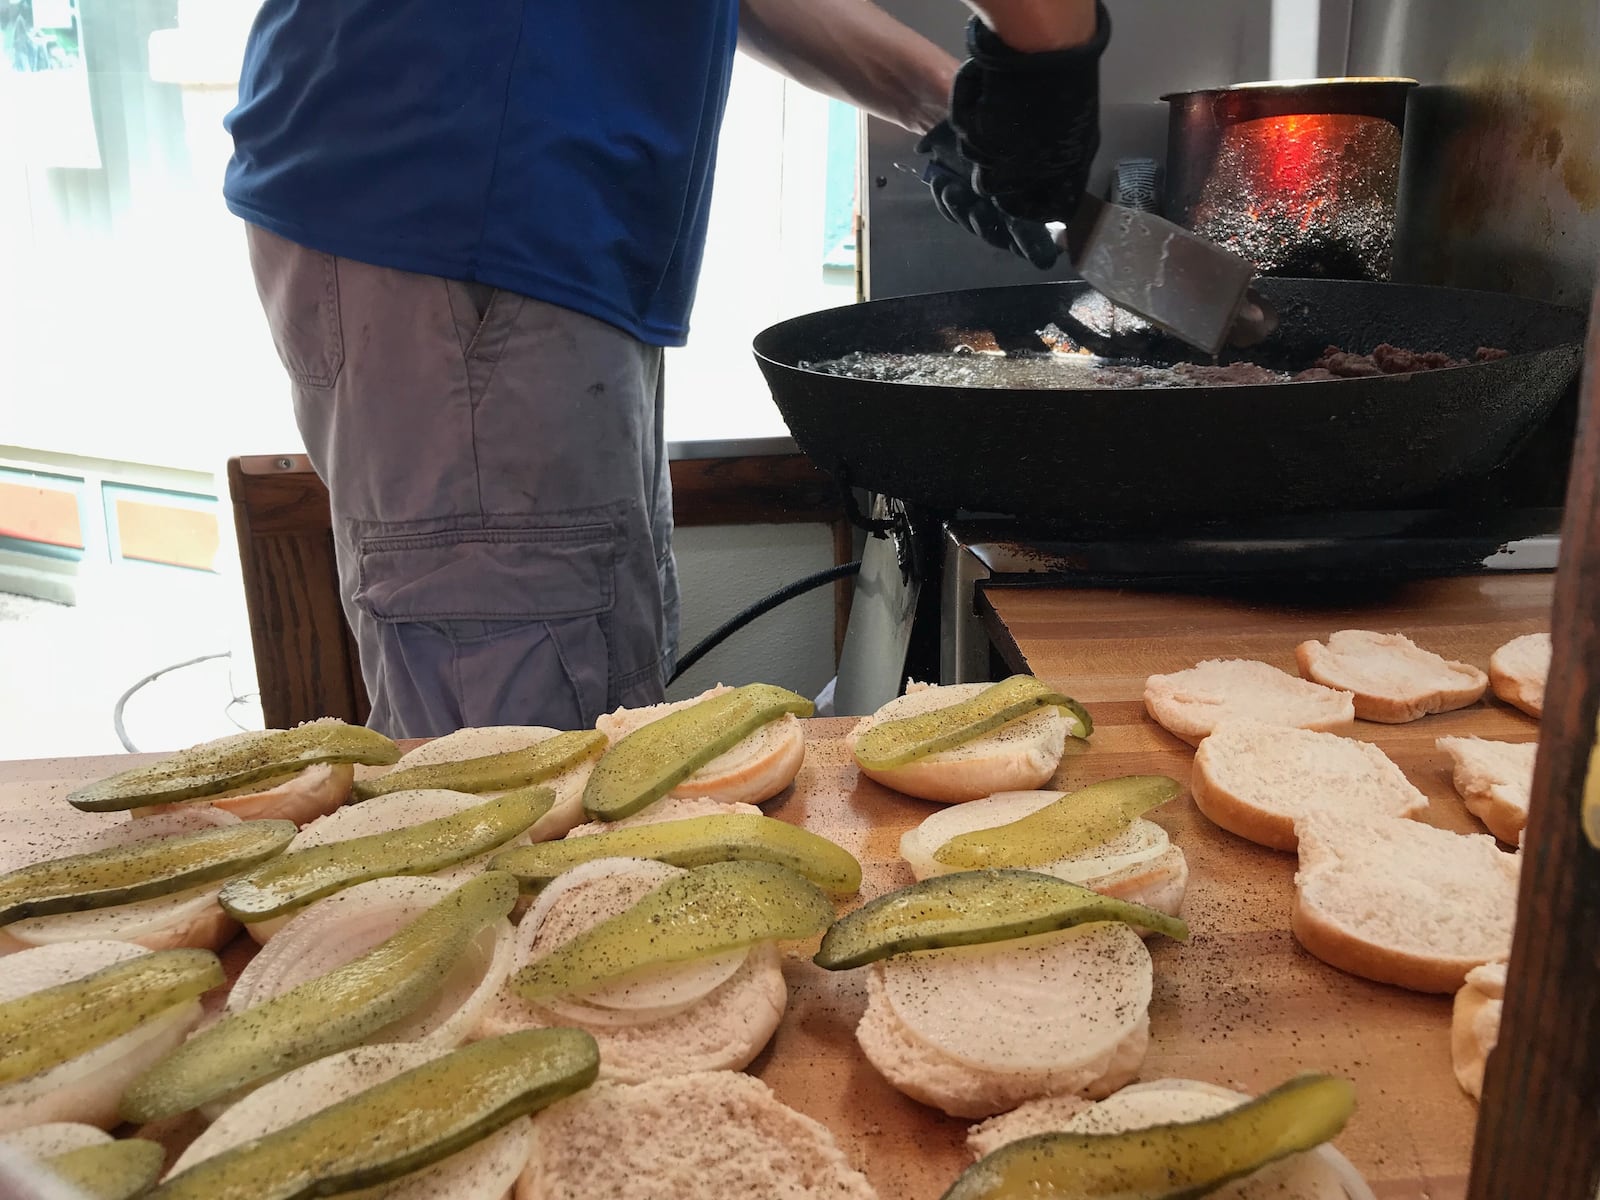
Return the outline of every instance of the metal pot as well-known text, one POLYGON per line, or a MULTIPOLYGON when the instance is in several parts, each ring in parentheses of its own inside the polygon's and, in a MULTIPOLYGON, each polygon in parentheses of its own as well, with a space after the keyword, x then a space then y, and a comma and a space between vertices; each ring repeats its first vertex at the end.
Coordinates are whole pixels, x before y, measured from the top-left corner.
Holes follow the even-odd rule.
POLYGON ((1243 254, 1265 275, 1385 281, 1390 273, 1406 102, 1414 79, 1350 78, 1254 84, 1169 94, 1168 160, 1164 215, 1243 254))

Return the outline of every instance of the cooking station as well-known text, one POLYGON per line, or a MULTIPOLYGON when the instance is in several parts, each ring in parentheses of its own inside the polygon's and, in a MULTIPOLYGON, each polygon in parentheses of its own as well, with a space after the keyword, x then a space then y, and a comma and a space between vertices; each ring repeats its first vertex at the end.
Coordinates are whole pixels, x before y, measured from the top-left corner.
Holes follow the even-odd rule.
MULTIPOLYGON (((1530 37, 1484 7, 1327 2, 1304 7, 1243 3, 1197 14, 1190 5, 1112 5, 1118 31, 1103 69, 1103 142, 1090 190, 1202 232, 1252 261, 1281 325, 1263 345, 1223 352, 1219 362, 1274 372, 1226 378, 1208 357, 1107 306, 1063 264, 1049 277, 953 228, 928 207, 901 132, 867 119, 862 178, 861 276, 867 303, 791 319, 760 334, 754 350, 799 448, 851 492, 862 562, 834 695, 838 713, 871 712, 913 678, 950 682, 986 677, 992 664, 974 600, 995 587, 1226 587, 1276 578, 1284 591, 1390 577, 1552 569, 1572 443, 1578 358, 1600 226, 1572 195, 1559 170, 1526 150, 1540 130, 1584 127, 1573 101, 1508 115, 1505 96, 1543 96, 1568 67, 1532 49, 1496 107, 1476 94, 1462 63, 1530 37), (1413 352, 1446 351, 1457 367, 1337 378, 1310 370, 1331 349, 1365 355, 1385 343, 1413 352), (1252 85, 1286 61, 1282 32, 1298 29, 1302 82, 1252 85), (1509 353, 1497 361, 1478 361, 1479 348, 1509 353), (1548 220, 1524 219, 1535 202, 1548 220)), ((924 0, 890 0, 894 13, 954 48, 960 22, 924 0)))
MULTIPOLYGON (((1447 656, 1480 663, 1499 631, 1548 629, 1553 591, 1556 658, 1569 657, 1593 708, 1595 568, 1579 562, 1595 464, 1573 470, 1580 364, 1600 233, 1584 184, 1535 150, 1594 127, 1594 107, 1559 85, 1600 47, 1600 28, 1551 2, 1520 19, 1485 5, 1368 3, 1310 4, 1317 82, 1218 88, 1219 78, 1260 78, 1264 47, 1245 36, 1221 45, 1211 6, 1111 6, 1135 46, 1180 40, 1185 56, 1107 59, 1103 150, 1091 189, 1110 201, 1162 214, 1249 257, 1280 324, 1268 341, 1214 358, 1157 336, 1148 323, 1108 308, 1066 269, 1051 283, 924 213, 902 135, 869 120, 862 184, 862 305, 787 320, 757 337, 755 354, 800 449, 839 483, 859 531, 861 566, 832 700, 840 715, 872 712, 916 679, 960 684, 1031 672, 1096 705, 1102 740, 1079 765, 1096 779, 1095 754, 1118 753, 1123 770, 1186 772, 1193 755, 1153 728, 1142 701, 1145 678, 1213 658, 1255 658, 1296 674, 1295 643, 1347 628, 1403 632, 1447 656), (1435 369, 1316 370, 1350 356, 1385 357, 1437 360, 1435 369)), ((1589 747, 1583 716, 1569 751, 1547 709, 1535 801, 1549 806, 1529 825, 1513 972, 1525 972, 1507 1006, 1498 1075, 1475 1114, 1427 1080, 1442 1011, 1402 1029, 1390 1025, 1410 1002, 1390 992, 1369 1012, 1319 1004, 1320 979, 1270 1016, 1242 994, 1300 963, 1269 884, 1199 906, 1226 927, 1226 967, 1205 982, 1179 966, 1177 1025, 1154 1033, 1157 1057, 1217 1015, 1206 1000, 1237 997, 1213 1071, 1252 1071, 1258 1058, 1302 1066, 1351 1036, 1381 1063, 1379 1093, 1409 1097, 1389 1153, 1416 1166, 1368 1174, 1380 1197, 1589 1196, 1598 1180, 1563 1148, 1560 1165, 1519 1149, 1559 1126, 1551 1145, 1576 1146, 1572 1122, 1592 1127, 1592 1087, 1574 1085, 1549 1029, 1575 1020, 1597 1039, 1592 952, 1532 944, 1598 902, 1583 880, 1594 856, 1573 834, 1574 767, 1589 747), (1273 932, 1260 944, 1228 923, 1246 910, 1273 932), (1251 1041, 1268 1027, 1294 1031, 1276 1046, 1251 1041)), ((1427 821, 1465 832, 1435 735, 1451 733, 1455 716, 1359 728, 1431 796, 1427 821)), ((889 6, 954 47, 953 28, 919 0, 889 6)), ((1483 710, 1470 736, 1523 740, 1483 710)), ((1203 1036, 1169 1065, 1181 1075, 1206 1059, 1203 1036)), ((1222 860, 1207 860, 1195 877, 1241 881, 1222 860)))
MULTIPOLYGON (((122 942, 174 899, 218 922, 203 988, 162 994, 186 1021, 154 1069, 221 1027, 198 1090, 143 1087, 151 1065, 91 1068, 39 1097, 113 1082, 102 1123, 151 1143, 165 1168, 243 1110, 246 1148, 277 1085, 316 1108, 320 1086, 272 1076, 295 1055, 360 1050, 479 1054, 506 1021, 593 1021, 615 1071, 634 1041, 661 1057, 641 1077, 691 1070, 705 1088, 763 1085, 882 1200, 932 1200, 975 1175, 988 1196, 1290 1195, 1308 1200, 1597 1200, 1600 1171, 1600 328, 1587 311, 1600 255, 1600 165, 1563 145, 1600 146, 1600 10, 1552 0, 1519 10, 1479 0, 1108 0, 1120 33, 1107 67, 1103 154, 1091 187, 1115 205, 1178 221, 1242 255, 1261 336, 1204 350, 1109 304, 1085 278, 1041 276, 938 221, 905 159, 906 137, 868 120, 862 158, 861 303, 794 317, 760 333, 753 350, 821 498, 802 514, 770 468, 768 517, 814 520, 837 486, 836 565, 753 604, 708 643, 807 589, 856 575, 829 714, 771 680, 736 679, 630 731, 622 709, 586 729, 477 728, 422 769, 332 696, 356 664, 294 621, 318 601, 337 607, 329 536, 319 573, 286 552, 267 641, 314 652, 294 719, 189 759, 150 755, 0 762, 0 820, 13 851, 44 843, 141 845, 132 825, 196 818, 224 831, 316 801, 318 812, 255 825, 291 863, 253 856, 125 902, 152 874, 112 853, 116 888, 81 867, 14 887, 7 918, 106 917, 122 942), (1315 1139, 1312 1113, 1226 1135, 1214 1116, 1147 1117, 1111 1152, 1055 1111, 1031 1174, 983 1183, 970 1137, 976 1116, 1016 1117, 1016 1096, 940 1099, 945 1080, 1030 1083, 1031 1102, 1122 1101, 1129 1086, 1242 1100, 1325 1073, 1347 1104, 1315 1139), (1104 931, 1130 878, 1143 905, 1114 928, 1149 970, 1123 990, 1101 951, 1086 971, 1051 968, 1065 919, 1104 931), (897 961, 933 979, 888 1025, 924 1066, 921 1082, 873 1054, 868 1028, 897 961), (1518 820, 1497 828, 1444 738, 1534 765, 1484 785, 1518 820), (1007 682, 906 722, 877 711, 915 681, 971 683, 1007 682), (1289 827, 1277 840, 1228 820, 1214 764, 1233 752, 1256 808, 1289 827), (1338 630, 1386 647, 1338 682, 1306 664, 1338 630), (1503 1004, 1455 1024, 1481 970, 1504 981, 1503 1004), (1311 1196, 1291 1169, 1336 1148, 1343 1171, 1311 1196), (843 959, 833 938, 883 920, 875 958, 843 959), (1339 872, 1349 913, 1319 916, 1312 877, 1339 872), (1511 645, 1541 644, 1550 664, 1506 683, 1511 645), (1225 688, 1174 681, 1201 662, 1234 680, 1225 688), (667 903, 628 916, 688 872, 709 870, 667 903), (1321 79, 1253 86, 1296 60, 1321 79), (990 760, 1033 771, 1024 783, 995 784, 990 760), (384 750, 309 756, 323 738, 384 750), (771 985, 759 1004, 730 989, 759 974, 771 985), (1108 1042, 1099 1003, 1136 1028, 1108 1042), (451 1006, 433 1029, 416 1023, 439 992, 451 1006), (492 1003, 440 1037, 480 988, 492 1003), (814 924, 778 922, 815 892, 814 924), (280 735, 301 757, 262 757, 280 735), (930 791, 926 769, 967 783, 930 791), (1098 1038, 1109 1061, 1075 1062, 1098 1038), (1340 847, 1317 834, 1350 820, 1340 847)), ((647 1163, 629 1183, 683 1195, 821 1195, 801 1155, 767 1170, 741 1140, 739 1105, 719 1100, 692 1127, 568 1138, 585 1164, 647 1163), (687 1143, 723 1154, 708 1188, 687 1143)), ((295 1194, 460 1195, 424 1175, 486 1148, 522 1112, 500 1110, 378 1164, 386 1174, 318 1176, 314 1158, 295 1194)), ((77 1047, 52 1001, 11 1020, 13 1068, 36 1036, 57 1059, 11 1086, 92 1060, 131 1001, 113 995, 77 1047)), ((491 1200, 544 1196, 564 1126, 529 1126, 491 1200)), ((427 1116, 415 1093, 331 1139, 335 1162, 427 1116)), ((891 0, 884 6, 956 49, 960 5, 891 0)), ((426 1099, 444 1111, 497 1075, 486 1054, 426 1099)), ((692 1106, 656 1103, 646 1116, 668 1126, 692 1106)))

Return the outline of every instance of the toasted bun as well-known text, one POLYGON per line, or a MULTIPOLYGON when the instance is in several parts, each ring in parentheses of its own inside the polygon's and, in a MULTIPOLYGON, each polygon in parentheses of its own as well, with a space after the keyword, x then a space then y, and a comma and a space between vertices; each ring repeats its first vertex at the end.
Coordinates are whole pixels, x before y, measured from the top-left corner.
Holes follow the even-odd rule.
POLYGON ((602 1081, 535 1116, 534 1151, 517 1185, 516 1200, 701 1200, 766 1197, 776 1200, 876 1200, 867 1178, 853 1169, 825 1126, 781 1104, 765 1083, 743 1074, 717 1071, 684 1074, 631 1085, 602 1081))
MULTIPOLYGON (((216 901, 224 882, 220 880, 178 892, 128 904, 21 920, 0 928, 0 956, 33 947, 71 941, 96 940, 124 941, 151 950, 185 948, 220 949, 239 928, 216 901)), ((204 805, 141 820, 107 822, 95 833, 56 845, 51 858, 92 852, 147 839, 194 834, 238 823, 238 818, 218 808, 204 805)))
POLYGON ((1490 658, 1489 677, 1494 694, 1504 701, 1537 718, 1542 716, 1546 683, 1552 656, 1551 640, 1549 633, 1535 633, 1516 638, 1497 649, 1490 658))
POLYGON ((1152 988, 1151 958, 1137 932, 1119 922, 1100 922, 1037 937, 956 949, 898 955, 872 965, 868 979, 868 1002, 856 1034, 867 1059, 893 1086, 914 1099, 960 1117, 984 1117, 1010 1109, 1027 1100, 1063 1092, 1102 1097, 1135 1077, 1148 1045, 1148 1009, 1152 988))
POLYGON ((1250 659, 1205 660, 1191 669, 1147 678, 1143 699, 1150 716, 1170 732, 1194 746, 1211 733, 1222 720, 1244 718, 1275 725, 1325 731, 1342 728, 1356 719, 1352 694, 1303 680, 1262 662, 1250 659))
POLYGON ((1453 1068, 1460 1087, 1475 1099, 1481 1099, 1484 1074, 1488 1057, 1498 1040, 1506 981, 1506 962, 1494 962, 1477 967, 1468 973, 1463 987, 1456 993, 1452 1011, 1451 1047, 1453 1068))
MULTIPOLYGON (((751 947, 738 962, 716 976, 686 1004, 631 1012, 587 1003, 582 995, 539 1004, 528 1003, 504 983, 481 1018, 475 1036, 482 1038, 528 1028, 567 1026, 586 1029, 599 1043, 602 1077, 631 1082, 695 1071, 741 1069, 754 1059, 774 1034, 788 1002, 778 947, 765 943, 751 947)), ((548 884, 518 927, 512 973, 600 922, 625 910, 682 870, 660 862, 609 857, 582 864, 548 884)))
POLYGON ((1352 693, 1356 717, 1381 723, 1405 723, 1429 714, 1457 709, 1479 701, 1488 687, 1488 676, 1470 664, 1447 660, 1414 644, 1402 635, 1345 629, 1331 634, 1326 645, 1313 640, 1301 643, 1295 650, 1300 672, 1306 679, 1352 693))
MULTIPOLYGON (((1001 792, 1040 788, 1052 778, 1064 752, 1069 722, 1054 709, 1044 709, 1009 723, 970 742, 899 767, 881 770, 861 767, 862 773, 886 786, 908 795, 942 803, 969 802, 1001 792)), ((939 686, 911 682, 905 693, 859 722, 846 739, 852 753, 860 737, 879 722, 900 719, 948 707, 976 697, 991 685, 982 683, 939 686)))
MULTIPOLYGON (((804 758, 804 730, 794 714, 787 714, 760 728, 686 778, 668 793, 670 797, 711 799, 723 803, 760 804, 786 789, 797 775, 804 758)), ((595 726, 613 743, 663 716, 733 689, 718 685, 690 699, 634 709, 620 709, 599 718, 595 726)))
POLYGON ((1537 743, 1510 743, 1470 737, 1443 737, 1436 740, 1437 747, 1449 755, 1453 764, 1453 784, 1464 804, 1502 842, 1519 846, 1528 816, 1537 743))
MULTIPOLYGON (((268 1084, 232 1106, 192 1142, 174 1164, 168 1178, 256 1138, 275 1132, 429 1061, 438 1052, 413 1043, 367 1045, 334 1054, 301 1067, 268 1084)), ((403 1176, 381 1188, 383 1200, 501 1200, 510 1196, 516 1179, 526 1161, 532 1145, 531 1121, 521 1118, 435 1164, 403 1176)))
POLYGON ((1366 742, 1317 731, 1286 728, 1250 720, 1223 720, 1198 746, 1190 785, 1197 808, 1217 825, 1241 837, 1273 849, 1292 851, 1296 848, 1295 820, 1319 811, 1377 816, 1412 817, 1425 811, 1429 801, 1379 748, 1366 742))
MULTIPOLYGON (((1164 829, 1150 821, 1137 820, 1123 834, 1082 854, 1027 868, 1056 876, 1110 896, 1151 907, 1174 916, 1179 912, 1189 875, 1182 849, 1171 843, 1164 829)), ((934 856, 945 843, 963 833, 1000 826, 1022 819, 1064 796, 1060 791, 1020 791, 1003 793, 937 811, 901 837, 900 852, 919 880, 957 870, 938 861, 934 856)))
MULTIPOLYGON (((463 729, 425 743, 404 754, 391 770, 400 770, 459 761, 525 749, 556 736, 560 731, 548 727, 490 726, 463 729)), ((555 794, 555 804, 518 841, 545 841, 562 836, 583 819, 582 795, 596 760, 589 760, 545 780, 541 785, 551 788, 555 794)), ((484 800, 503 794, 497 790, 480 794, 479 799, 484 800)))
POLYGON ((1513 929, 1519 862, 1516 855, 1502 852, 1487 835, 1461 835, 1413 821, 1391 818, 1355 819, 1317 812, 1297 822, 1300 859, 1291 927, 1301 946, 1330 965, 1360 977, 1434 994, 1458 991, 1470 969, 1508 955, 1513 929))
MULTIPOLYGON (((195 999, 175 1006, 142 1023, 135 1029, 51 1069, 0 1086, 0 1132, 59 1122, 83 1123, 110 1130, 121 1122, 117 1111, 123 1093, 133 1080, 178 1044, 201 1018, 201 1002, 195 999)), ((76 980, 150 952, 140 947, 119 941, 74 941, 30 949, 9 957, 0 973, 0 1003, 76 980)))
MULTIPOLYGON (((1249 1100, 1248 1095, 1194 1080, 1162 1079, 1132 1084, 1099 1103, 1090 1104, 1073 1097, 1047 1097, 973 1127, 966 1142, 977 1159, 1021 1138, 1051 1132, 1110 1134, 1165 1124, 1195 1121, 1217 1116, 1249 1100)), ((1371 1193, 1349 1161, 1327 1144, 1312 1151, 1292 1155, 1209 1194, 1222 1200, 1359 1200, 1370 1200, 1371 1193)))

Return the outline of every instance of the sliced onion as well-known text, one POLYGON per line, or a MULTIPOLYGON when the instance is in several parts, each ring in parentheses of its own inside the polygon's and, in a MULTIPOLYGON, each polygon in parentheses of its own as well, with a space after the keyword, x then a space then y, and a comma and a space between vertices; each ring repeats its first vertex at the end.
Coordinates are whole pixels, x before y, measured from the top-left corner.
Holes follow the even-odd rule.
MULTIPOLYGON (((1195 1080, 1163 1079, 1132 1084, 1072 1117, 1058 1127, 1065 1132, 1110 1134, 1162 1124, 1197 1121, 1220 1115, 1250 1100, 1249 1095, 1195 1080)), ((1373 1197, 1370 1189, 1346 1158, 1329 1143, 1310 1151, 1299 1153, 1267 1165, 1218 1194, 1242 1200, 1261 1200, 1281 1196, 1331 1196, 1343 1193, 1353 1200, 1373 1197)))
MULTIPOLYGON (((546 727, 522 726, 490 726, 463 729, 425 743, 403 755, 391 770, 452 762, 526 749, 557 735, 560 731, 546 727)), ((582 795, 595 761, 591 759, 541 782, 555 792, 555 801, 550 810, 531 827, 526 836, 513 842, 542 841, 563 836, 582 819, 582 795)), ((502 790, 480 793, 480 800, 502 795, 502 790)))
MULTIPOLYGON (((402 829, 452 815, 484 803, 488 797, 445 790, 429 789, 400 791, 346 807, 311 823, 298 833, 288 847, 287 853, 402 829)), ((509 847, 529 842, 527 831, 488 852, 426 876, 456 886, 481 873, 491 858, 509 847)), ((297 913, 246 924, 251 937, 263 944, 275 937, 297 913)))
POLYGON ((94 1126, 70 1122, 52 1122, 28 1127, 0 1135, 0 1142, 36 1160, 52 1157, 97 1145, 108 1144, 115 1140, 106 1132, 94 1126))
MULTIPOLYGON (((0 955, 28 947, 78 940, 110 940, 135 942, 153 950, 189 946, 217 948, 235 927, 218 906, 217 897, 225 881, 219 880, 174 893, 128 904, 21 920, 0 929, 0 955)), ((236 816, 207 806, 184 812, 175 812, 136 821, 123 820, 62 846, 55 857, 92 852, 152 838, 178 836, 241 823, 236 816)))
MULTIPOLYGON (((945 808, 933 814, 902 837, 899 849, 918 879, 956 871, 934 858, 937 850, 958 835, 1013 823, 1059 800, 1065 793, 1057 791, 1013 791, 997 793, 987 798, 945 808)), ((1109 841, 1078 855, 1026 868, 1087 886, 1096 880, 1161 856, 1171 843, 1164 829, 1152 822, 1135 820, 1128 829, 1109 841)))
MULTIPOLYGON (((518 930, 515 959, 518 968, 537 959, 612 916, 622 913, 668 879, 684 873, 682 869, 652 860, 609 858, 587 862, 559 876, 541 892, 518 930)), ((603 1026, 631 1025, 664 1019, 687 1010, 735 975, 750 954, 747 948, 680 963, 644 968, 577 995, 541 1002, 541 1006, 562 1019, 603 1026)))
MULTIPOLYGON (((353 1048, 305 1065, 261 1087, 228 1109, 186 1149, 174 1165, 172 1175, 255 1138, 275 1131, 436 1058, 437 1050, 414 1043, 385 1043, 353 1048)), ((382 1200, 498 1200, 506 1196, 532 1152, 532 1124, 524 1117, 445 1159, 381 1187, 382 1200)))
MULTIPOLYGON (((391 877, 366 882, 341 892, 297 914, 245 967, 229 994, 224 1011, 237 1013, 351 962, 394 934, 453 890, 449 883, 426 877, 391 877)), ((481 930, 429 1004, 372 1035, 375 1041, 422 1043, 436 1054, 462 1045, 511 969, 513 960, 513 930, 508 920, 500 920, 481 930)))
POLYGON ((649 805, 634 815, 612 822, 591 822, 574 827, 566 836, 573 838, 594 835, 618 829, 713 815, 761 815, 761 809, 754 805, 736 802, 724 802, 706 798, 683 798, 669 795, 649 805))
MULTIPOLYGON (((634 709, 619 709, 598 719, 596 726, 613 743, 670 714, 692 706, 702 701, 735 690, 723 684, 718 684, 693 697, 634 709)), ((751 753, 751 739, 746 738, 693 772, 668 793, 669 797, 695 798, 697 787, 720 783, 723 775, 738 771, 751 753)), ((779 722, 795 723, 796 718, 787 713, 779 722)))
POLYGON ((547 740, 561 732, 553 728, 532 726, 489 726, 462 729, 427 742, 405 753, 390 770, 399 771, 421 766, 437 765, 522 750, 547 740))
MULTIPOLYGON (((201 1001, 192 1000, 171 1008, 133 1030, 53 1068, 0 1087, 0 1132, 54 1122, 79 1122, 109 1129, 119 1123, 117 1108, 124 1090, 136 1076, 184 1039, 201 1017, 201 1001)), ((122 941, 92 940, 56 944, 30 949, 8 957, 0 974, 0 1003, 78 979, 149 952, 141 947, 122 941)))
POLYGON ((1153 986, 1149 954, 1137 932, 1120 922, 1100 922, 1029 938, 952 949, 897 955, 878 964, 889 1005, 910 1034, 960 1062, 987 1069, 1043 1070, 1072 1067, 1101 1052, 1108 1054, 1146 1018, 1153 986))

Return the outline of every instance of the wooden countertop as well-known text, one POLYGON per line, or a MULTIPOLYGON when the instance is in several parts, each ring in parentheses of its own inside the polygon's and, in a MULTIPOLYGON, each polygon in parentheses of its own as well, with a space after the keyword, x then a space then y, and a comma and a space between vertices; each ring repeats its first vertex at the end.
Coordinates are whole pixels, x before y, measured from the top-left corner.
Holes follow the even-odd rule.
MULTIPOLYGON (((1248 844, 1211 826, 1184 795, 1155 814, 1187 855, 1192 876, 1184 912, 1194 933, 1188 945, 1153 940, 1156 981, 1144 1078, 1178 1075, 1260 1091, 1303 1069, 1333 1071, 1356 1082, 1359 1110, 1338 1143, 1383 1199, 1456 1200, 1464 1194, 1476 1108, 1453 1081, 1448 1044, 1450 998, 1418 995, 1345 976, 1303 953, 1288 932, 1294 858, 1248 844)), ((1164 773, 1187 782, 1191 750, 1147 720, 1139 700, 1145 676, 1220 656, 1255 656, 1292 670, 1295 642, 1350 626, 1404 631, 1427 647, 1484 666, 1492 649, 1517 634, 1546 628, 1551 576, 1481 577, 1408 586, 1388 599, 1358 608, 1288 609, 1167 595, 1025 589, 988 592, 991 627, 1043 677, 1086 702, 1097 721, 1091 744, 1065 760, 1054 785, 1068 788, 1130 773, 1164 773)), ((863 972, 826 973, 810 965, 802 946, 785 961, 791 1002, 776 1037, 751 1067, 784 1101, 828 1125, 886 1200, 935 1200, 969 1161, 962 1143, 968 1123, 923 1107, 890 1088, 860 1055, 852 1033, 866 1001, 863 972)), ((862 860, 864 900, 913 881, 897 854, 899 835, 938 807, 898 795, 860 778, 843 744, 850 719, 808 721, 808 754, 795 786, 768 811, 830 837, 862 860)), ((1435 736, 1463 733, 1531 741, 1536 723, 1492 701, 1401 727, 1360 724, 1356 734, 1385 748, 1433 803, 1426 819, 1463 832, 1479 828, 1455 798, 1435 736)), ((74 784, 134 765, 138 758, 117 757, 0 763, 0 809, 58 802, 74 784)))
MULTIPOLYGON (((1338 1144, 1365 1174, 1378 1196, 1453 1200, 1464 1195, 1477 1108, 1453 1080, 1448 1041, 1451 998, 1425 996, 1349 977, 1302 952, 1288 931, 1295 858, 1247 843, 1209 824, 1186 794, 1155 817, 1185 850, 1192 873, 1184 912, 1195 934, 1190 945, 1152 944, 1157 970, 1151 1049, 1143 1074, 1188 1074, 1258 1090, 1296 1070, 1319 1069, 1345 1074, 1359 1087, 1358 1111, 1338 1144)), ((1345 627, 1404 633, 1428 649, 1485 668, 1492 650, 1517 635, 1548 629, 1553 574, 1481 575, 1407 584, 1368 602, 1297 606, 1172 594, 1020 588, 986 588, 980 607, 991 636, 1013 669, 1031 671, 1087 704, 1097 724, 1088 752, 1064 765, 1058 784, 1078 786, 1122 773, 1163 773, 1187 783, 1193 749, 1149 720, 1141 701, 1144 679, 1215 657, 1258 658, 1295 674, 1294 645, 1345 627)), ((1354 735, 1380 746, 1431 800, 1425 821, 1461 832, 1484 832, 1453 791, 1447 757, 1433 747, 1435 737, 1466 734, 1518 742, 1537 738, 1537 722, 1490 697, 1474 706, 1395 727, 1358 721, 1354 735)))

